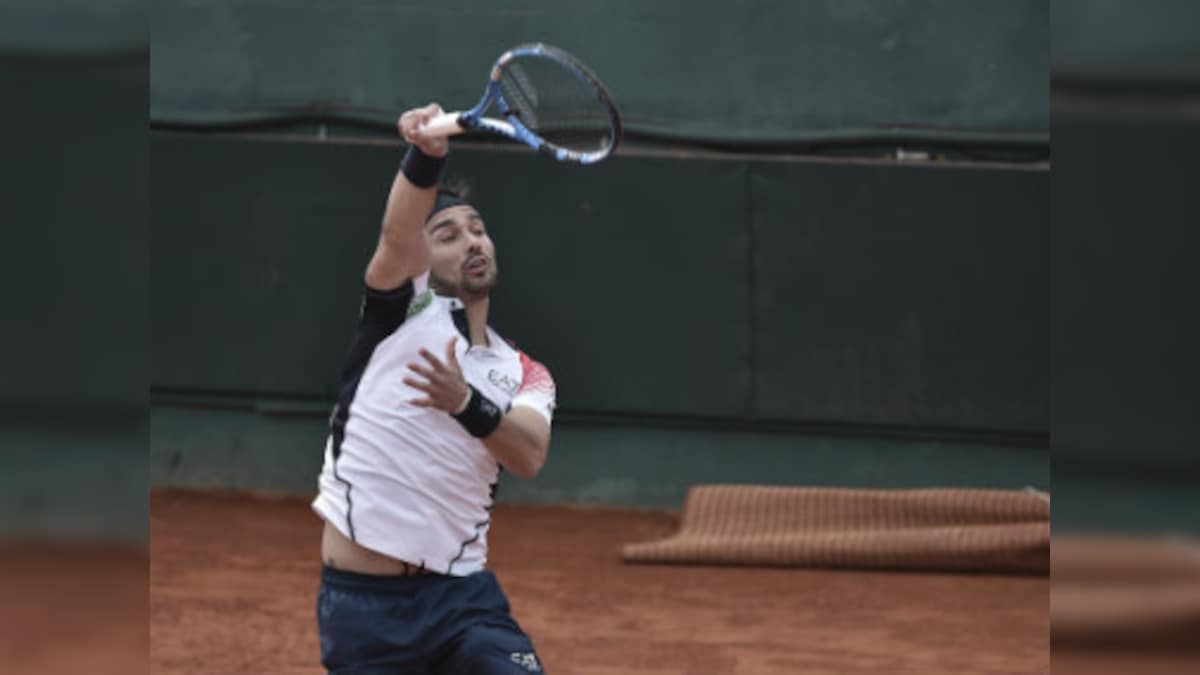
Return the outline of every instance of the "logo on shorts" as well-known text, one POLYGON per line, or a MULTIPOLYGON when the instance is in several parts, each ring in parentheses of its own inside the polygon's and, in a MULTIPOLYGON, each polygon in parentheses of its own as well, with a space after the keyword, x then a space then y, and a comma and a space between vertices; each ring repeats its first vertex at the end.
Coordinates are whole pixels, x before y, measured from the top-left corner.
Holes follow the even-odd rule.
POLYGON ((531 672, 539 672, 542 670, 537 658, 533 652, 525 653, 515 652, 510 655, 510 660, 514 663, 522 667, 531 672))

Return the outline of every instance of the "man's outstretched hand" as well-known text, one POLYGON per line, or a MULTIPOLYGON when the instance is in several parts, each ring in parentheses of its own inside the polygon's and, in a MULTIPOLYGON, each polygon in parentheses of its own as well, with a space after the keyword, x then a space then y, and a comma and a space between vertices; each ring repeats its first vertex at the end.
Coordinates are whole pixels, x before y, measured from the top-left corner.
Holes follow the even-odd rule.
POLYGON ((413 399, 408 402, 421 407, 433 407, 454 415, 462 412, 470 398, 471 391, 463 375, 455 354, 455 347, 458 337, 453 337, 446 345, 444 362, 422 347, 419 353, 427 364, 412 363, 406 364, 409 370, 424 379, 423 381, 412 377, 404 377, 404 383, 424 393, 425 397, 413 399))

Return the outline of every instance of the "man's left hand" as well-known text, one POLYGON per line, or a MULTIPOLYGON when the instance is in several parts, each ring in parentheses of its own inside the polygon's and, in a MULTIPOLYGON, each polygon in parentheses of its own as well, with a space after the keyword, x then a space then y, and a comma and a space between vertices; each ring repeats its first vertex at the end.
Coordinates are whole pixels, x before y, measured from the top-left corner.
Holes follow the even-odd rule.
POLYGON ((458 337, 453 337, 447 344, 445 350, 445 361, 441 360, 424 348, 419 349, 419 355, 426 361, 427 365, 416 363, 407 364, 408 369, 425 380, 423 381, 408 376, 403 379, 404 383, 424 393, 425 397, 409 400, 414 406, 438 408, 452 415, 460 413, 471 396, 471 390, 464 378, 455 353, 455 347, 458 337))

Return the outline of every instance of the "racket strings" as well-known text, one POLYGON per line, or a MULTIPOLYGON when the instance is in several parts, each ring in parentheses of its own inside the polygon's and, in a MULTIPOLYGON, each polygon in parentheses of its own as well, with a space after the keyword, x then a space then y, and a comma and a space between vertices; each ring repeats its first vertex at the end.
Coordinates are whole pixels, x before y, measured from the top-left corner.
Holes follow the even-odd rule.
POLYGON ((579 152, 594 152, 610 147, 616 140, 609 106, 593 83, 567 66, 547 58, 526 57, 513 59, 502 70, 500 84, 501 92, 510 109, 509 113, 536 134, 552 144, 579 152))

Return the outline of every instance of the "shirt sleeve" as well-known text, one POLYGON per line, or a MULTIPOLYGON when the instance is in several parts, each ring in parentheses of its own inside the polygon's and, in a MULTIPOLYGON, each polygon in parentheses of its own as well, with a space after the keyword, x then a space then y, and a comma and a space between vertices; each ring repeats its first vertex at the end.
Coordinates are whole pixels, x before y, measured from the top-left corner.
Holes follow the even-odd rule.
POLYGON ((401 286, 390 290, 380 290, 364 285, 360 317, 360 322, 363 327, 381 329, 387 334, 395 330, 407 318, 415 297, 424 292, 427 287, 428 272, 413 279, 406 280, 401 286))
POLYGON ((532 408, 544 417, 551 424, 556 404, 556 385, 548 369, 521 351, 520 358, 522 369, 522 382, 512 401, 512 407, 523 406, 532 408))

